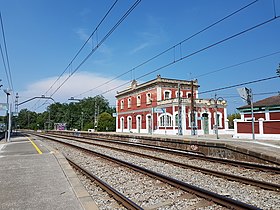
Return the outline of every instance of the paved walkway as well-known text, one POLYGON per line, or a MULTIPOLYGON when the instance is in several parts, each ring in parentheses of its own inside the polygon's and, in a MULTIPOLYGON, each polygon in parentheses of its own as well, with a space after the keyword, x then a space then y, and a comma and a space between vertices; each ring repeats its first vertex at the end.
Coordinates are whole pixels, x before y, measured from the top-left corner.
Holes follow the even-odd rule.
POLYGON ((11 138, 11 142, 6 143, 1 140, 0 147, 0 209, 6 210, 13 209, 52 210, 56 209, 58 210, 65 209, 69 210, 90 209, 97 209, 95 204, 87 192, 81 184, 65 158, 59 153, 55 154, 40 141, 24 136, 16 136, 11 138))

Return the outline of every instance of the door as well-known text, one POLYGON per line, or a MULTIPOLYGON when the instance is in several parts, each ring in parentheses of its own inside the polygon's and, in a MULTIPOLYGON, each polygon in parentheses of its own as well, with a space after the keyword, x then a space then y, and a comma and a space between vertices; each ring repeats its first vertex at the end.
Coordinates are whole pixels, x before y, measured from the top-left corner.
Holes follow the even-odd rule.
POLYGON ((141 118, 139 115, 137 118, 137 132, 140 133, 141 129, 141 118))
POLYGON ((152 123, 150 114, 147 118, 147 122, 148 132, 150 135, 152 132, 152 123))
POLYGON ((205 134, 209 134, 209 118, 207 113, 203 113, 202 116, 202 125, 204 133, 205 134))

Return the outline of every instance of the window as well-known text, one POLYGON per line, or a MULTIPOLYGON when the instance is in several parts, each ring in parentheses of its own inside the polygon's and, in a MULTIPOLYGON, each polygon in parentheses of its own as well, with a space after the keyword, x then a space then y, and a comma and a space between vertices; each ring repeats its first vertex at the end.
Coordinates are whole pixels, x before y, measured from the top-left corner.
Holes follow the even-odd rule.
POLYGON ((140 106, 141 104, 141 96, 139 94, 137 97, 137 106, 140 106))
MULTIPOLYGON (((182 99, 183 94, 182 90, 181 92, 180 90, 180 96, 182 99)), ((178 98, 178 91, 176 91, 176 92, 175 95, 176 93, 176 98, 178 98)))
POLYGON ((178 126, 179 119, 178 115, 179 116, 177 112, 175 115, 175 126, 178 126))
POLYGON ((218 112, 217 112, 217 116, 216 113, 214 116, 215 122, 214 124, 216 124, 216 122, 218 127, 222 127, 222 113, 218 112), (217 120, 216 118, 217 117, 217 120))
MULTIPOLYGON (((194 122, 193 126, 196 127, 197 125, 197 112, 194 112, 194 122)), ((191 113, 190 111, 188 115, 189 119, 189 127, 191 127, 191 113)))
POLYGON ((152 100, 151 93, 147 93, 146 98, 146 104, 151 104, 152 100))
POLYGON ((167 113, 165 114, 166 113, 162 114, 161 115, 159 118, 159 126, 163 127, 167 126, 165 127, 171 127, 172 125, 172 116, 169 114, 167 113))
POLYGON ((187 98, 191 98, 191 93, 185 93, 187 94, 187 98))
POLYGON ((166 90, 165 92, 164 90, 164 99, 166 100, 167 99, 171 99, 171 91, 170 90, 166 90))
POLYGON ((124 109, 124 101, 122 99, 121 104, 121 109, 124 109))
POLYGON ((128 108, 131 108, 131 98, 128 98, 128 108))
POLYGON ((128 131, 131 131, 132 127, 132 117, 130 116, 128 117, 127 118, 127 123, 128 131))

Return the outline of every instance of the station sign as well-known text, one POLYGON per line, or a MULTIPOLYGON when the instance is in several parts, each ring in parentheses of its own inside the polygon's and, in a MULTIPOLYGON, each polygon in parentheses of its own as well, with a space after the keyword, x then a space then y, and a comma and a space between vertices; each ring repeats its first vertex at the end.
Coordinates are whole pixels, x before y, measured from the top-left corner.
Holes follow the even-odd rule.
POLYGON ((166 111, 166 109, 164 108, 153 108, 153 112, 156 113, 165 113, 166 111))

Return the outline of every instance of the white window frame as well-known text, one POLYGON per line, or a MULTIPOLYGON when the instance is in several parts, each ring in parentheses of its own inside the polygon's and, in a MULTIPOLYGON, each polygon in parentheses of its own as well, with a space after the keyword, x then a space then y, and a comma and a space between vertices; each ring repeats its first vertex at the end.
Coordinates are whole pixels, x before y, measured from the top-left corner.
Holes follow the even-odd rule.
POLYGON ((121 106, 120 104, 121 107, 119 108, 124 109, 124 100, 121 100, 121 106))
POLYGON ((129 116, 127 118, 127 127, 128 131, 131 131, 132 129, 132 118, 133 117, 129 116))
POLYGON ((159 127, 173 127, 173 118, 171 114, 167 113, 161 113, 163 114, 159 115, 158 120, 159 120, 158 125, 159 123, 159 127), (166 124, 165 126, 165 116, 167 117, 166 124))
POLYGON ((128 108, 131 108, 131 98, 128 98, 128 108))
POLYGON ((137 106, 141 106, 141 95, 137 95, 137 106))
MULTIPOLYGON (((182 99, 183 95, 183 91, 180 91, 180 96, 182 99)), ((178 98, 178 91, 176 91, 175 94, 176 98, 178 98)))
MULTIPOLYGON (((217 112, 218 118, 219 121, 217 126, 220 128, 224 127, 221 125, 223 125, 222 122, 223 116, 221 112, 217 112)), ((214 123, 216 126, 216 111, 214 114, 214 123)))
POLYGON ((164 93, 164 100, 171 99, 172 97, 172 91, 170 90, 165 90, 164 93), (169 97, 167 99, 166 97, 166 93, 169 93, 169 97))
POLYGON ((146 104, 151 104, 152 102, 152 94, 150 92, 146 94, 146 104))

